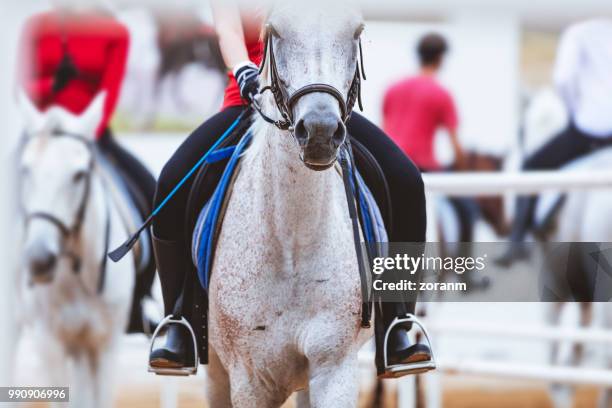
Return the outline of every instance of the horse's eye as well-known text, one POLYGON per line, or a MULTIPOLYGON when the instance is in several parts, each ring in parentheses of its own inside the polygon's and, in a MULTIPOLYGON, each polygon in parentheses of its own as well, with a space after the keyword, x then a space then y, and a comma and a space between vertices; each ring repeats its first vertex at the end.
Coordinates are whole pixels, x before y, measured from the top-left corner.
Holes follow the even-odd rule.
POLYGON ((87 173, 86 171, 80 171, 76 173, 75 174, 73 177, 73 182, 76 183, 82 180, 86 177, 87 173))

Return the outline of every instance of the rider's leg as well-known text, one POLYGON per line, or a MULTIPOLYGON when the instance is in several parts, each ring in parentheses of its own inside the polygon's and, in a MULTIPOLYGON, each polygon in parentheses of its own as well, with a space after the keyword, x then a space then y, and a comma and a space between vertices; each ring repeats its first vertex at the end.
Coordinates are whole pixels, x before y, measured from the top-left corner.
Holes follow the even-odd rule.
MULTIPOLYGON (((388 226, 390 242, 402 242, 421 243, 425 242, 426 220, 426 211, 424 187, 420 172, 414 164, 388 136, 379 128, 357 113, 353 113, 348 124, 348 132, 368 149, 379 163, 383 171, 389 187, 392 205, 393 225, 388 226)), ((396 327, 391 333, 388 346, 390 363, 410 362, 431 359, 431 353, 427 345, 410 345, 407 333, 411 328, 411 323, 396 327)), ((403 301, 389 302, 382 302, 383 327, 388 328, 396 317, 405 317, 407 313, 415 314, 416 296, 407 297, 405 292, 400 292, 404 297, 403 301)), ((400 280, 401 276, 386 276, 385 280, 400 280)), ((414 280, 419 278, 416 273, 414 280)))
MULTIPOLYGON (((190 262, 190 243, 186 242, 184 227, 187 202, 193 179, 189 179, 158 214, 153 224, 153 232, 158 270, 164 298, 165 315, 173 314, 176 301, 180 295, 184 278, 190 262)), ((220 136, 242 112, 243 107, 230 107, 210 118, 195 130, 182 144, 164 167, 159 178, 154 203, 156 208, 192 167, 212 146, 220 136)), ((168 329, 168 338, 165 346, 154 351, 151 357, 153 366, 156 359, 164 365, 170 364, 176 366, 185 365, 188 356, 184 353, 191 344, 187 344, 187 333, 183 327, 172 325, 168 329)))
POLYGON ((449 201, 457 215, 459 221, 460 227, 459 242, 472 242, 473 238, 473 228, 478 212, 477 204, 471 198, 451 197, 449 201))
POLYGON ((379 163, 384 173, 389 186, 392 204, 393 223, 388 232, 390 241, 401 242, 425 242, 426 218, 424 188, 421 175, 418 169, 414 164, 390 138, 378 127, 354 111, 348 123, 348 133, 358 140, 369 150, 379 163))
MULTIPOLYGON (((480 216, 480 210, 477 203, 473 198, 459 197, 449 197, 448 200, 457 215, 459 223, 459 234, 458 238, 459 244, 453 248, 453 244, 449 243, 452 255, 464 257, 473 257, 472 245, 474 233, 474 228, 476 221, 480 216)), ((472 271, 466 271, 466 273, 459 275, 458 279, 462 282, 467 284, 468 290, 484 289, 489 286, 490 281, 489 277, 476 274, 472 271)))
MULTIPOLYGON (((579 133, 579 132, 571 123, 567 128, 539 149, 524 162, 523 170, 537 170, 556 169, 590 151, 589 139, 579 133)), ((522 244, 532 225, 534 213, 537 202, 537 196, 519 196, 516 202, 516 214, 510 237, 511 244, 506 253, 496 260, 499 265, 509 266, 514 261, 526 256, 525 249, 522 244)))
MULTIPOLYGON (((110 130, 106 130, 97 144, 105 155, 113 162, 128 184, 128 189, 142 216, 146 217, 151 211, 156 182, 154 177, 142 163, 114 140, 110 130), (133 194, 137 188, 141 194, 133 194)), ((137 274, 128 328, 128 332, 140 332, 151 333, 154 328, 155 322, 147 322, 149 327, 144 327, 145 321, 143 317, 142 301, 145 296, 150 296, 151 289, 155 275, 155 263, 152 255, 149 263, 137 274)))

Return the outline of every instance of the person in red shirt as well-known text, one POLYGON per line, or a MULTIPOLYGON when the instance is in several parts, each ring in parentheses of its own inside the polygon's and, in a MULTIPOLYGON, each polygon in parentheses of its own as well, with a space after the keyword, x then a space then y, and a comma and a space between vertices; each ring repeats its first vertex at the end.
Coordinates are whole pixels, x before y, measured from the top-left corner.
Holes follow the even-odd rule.
MULTIPOLYGON (((435 156, 434 141, 436 131, 440 128, 446 129, 450 137, 455 155, 455 169, 462 169, 464 165, 464 154, 457 136, 458 117, 454 101, 451 94, 437 81, 436 76, 442 65, 444 56, 448 48, 446 40, 439 34, 431 33, 424 36, 419 42, 417 50, 421 65, 419 74, 402 80, 392 85, 385 94, 383 105, 383 127, 385 131, 415 163, 422 172, 438 171, 443 170, 435 156)), ((459 242, 472 242, 474 219, 477 215, 477 209, 472 199, 450 198, 450 202, 459 217, 460 225, 459 242)))
MULTIPOLYGON (((208 119, 187 138, 164 167, 158 181, 155 204, 159 205, 189 170, 245 109, 259 91, 259 76, 258 67, 264 56, 264 48, 261 34, 266 12, 257 6, 239 6, 228 0, 217 0, 212 2, 214 20, 220 46, 226 65, 230 68, 229 79, 221 112, 208 119)), ((380 164, 390 190, 394 224, 387 227, 391 241, 421 243, 425 241, 426 214, 423 181, 417 168, 381 130, 358 113, 353 112, 347 124, 348 133, 367 148, 380 164)), ((186 208, 193 181, 191 178, 181 188, 158 214, 153 224, 153 237, 164 301, 167 315, 173 314, 182 289, 185 275, 190 267, 190 243, 186 242, 184 229, 186 208)), ((168 327, 166 344, 152 351, 149 361, 151 366, 161 369, 179 369, 191 364, 189 353, 192 348, 183 328, 175 324, 168 327)), ((408 325, 396 325, 389 335, 388 358, 390 365, 406 365, 401 374, 410 374, 409 364, 432 359, 431 352, 425 344, 410 344, 407 332, 412 326, 408 325)), ((383 324, 388 328, 394 318, 414 313, 415 303, 413 298, 403 302, 383 302, 383 324)))
MULTIPOLYGON (((147 215, 150 211, 156 184, 153 176, 142 164, 115 141, 109 128, 109 123, 115 110, 125 72, 129 41, 128 30, 103 8, 77 6, 68 2, 57 2, 53 10, 34 15, 27 20, 22 30, 20 41, 17 71, 18 84, 26 93, 39 110, 43 111, 53 106, 60 106, 77 115, 83 112, 100 92, 106 92, 104 111, 95 136, 98 146, 104 155, 117 167, 142 214, 147 215)), ((149 295, 155 273, 155 265, 152 260, 147 268, 137 276, 135 293, 130 320, 129 331, 137 332, 144 331, 141 304, 142 297, 149 295)))
POLYGON ((418 46, 418 54, 421 65, 419 74, 402 80, 392 85, 385 94, 383 104, 383 129, 415 163, 423 171, 434 171, 442 169, 434 154, 434 139, 436 131, 441 127, 445 128, 448 132, 453 146, 456 162, 460 163, 463 159, 463 153, 457 137, 458 118, 454 101, 450 93, 437 81, 436 76, 442 65, 444 56, 448 47, 445 39, 439 34, 431 33, 421 39, 418 46))

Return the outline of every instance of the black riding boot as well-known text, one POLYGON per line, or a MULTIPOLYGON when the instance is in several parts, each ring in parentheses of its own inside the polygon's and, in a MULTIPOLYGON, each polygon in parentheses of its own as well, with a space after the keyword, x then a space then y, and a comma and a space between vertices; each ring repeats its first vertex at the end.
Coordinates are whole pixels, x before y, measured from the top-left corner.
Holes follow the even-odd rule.
POLYGON ((537 201, 537 197, 528 196, 524 197, 518 197, 516 205, 516 215, 510 237, 509 247, 505 253, 495 261, 499 266, 510 267, 515 261, 527 258, 528 254, 527 250, 524 244, 524 240, 527 234, 532 227, 535 208, 537 201))
POLYGON ((149 336, 154 332, 159 322, 153 320, 146 315, 143 306, 143 301, 145 297, 151 297, 151 289, 155 276, 156 266, 152 255, 150 263, 137 273, 136 278, 133 298, 127 332, 130 333, 143 333, 149 336))
MULTIPOLYGON (((412 328, 412 323, 408 322, 395 325, 390 332, 387 344, 387 368, 384 364, 384 338, 395 318, 402 319, 410 315, 415 315, 417 292, 403 294, 403 301, 387 302, 380 303, 380 307, 376 309, 376 319, 380 319, 383 324, 376 324, 375 330, 377 348, 376 355, 377 374, 381 378, 395 378, 410 374, 416 374, 426 371, 432 368, 424 369, 416 366, 420 363, 432 361, 433 357, 429 345, 420 343, 411 344, 408 333, 412 328), (389 370, 390 366, 395 366, 396 370, 389 370)), ((385 281, 397 281, 401 280, 401 274, 395 271, 386 271, 385 276, 385 281)), ((415 273, 412 280, 418 283, 421 273, 415 273)))
MULTIPOLYGON (((177 302, 182 292, 185 275, 187 258, 183 246, 177 242, 163 240, 153 236, 153 242, 158 271, 161 283, 165 311, 165 315, 175 315, 181 311, 175 309, 177 302)), ((180 368, 191 364, 193 359, 193 348, 186 327, 178 324, 169 324, 167 329, 166 344, 152 351, 149 359, 151 366, 158 368, 180 368)))
MULTIPOLYGON (((411 323, 398 324, 391 330, 387 344, 388 360, 388 365, 408 364, 425 361, 432 360, 432 354, 428 345, 419 343, 411 344, 408 334, 412 327, 411 323)), ((408 313, 414 315, 415 303, 383 303, 382 308, 385 331, 389 328, 392 322, 396 317, 401 319, 406 317, 408 313)), ((410 374, 409 369, 405 374, 410 374)))

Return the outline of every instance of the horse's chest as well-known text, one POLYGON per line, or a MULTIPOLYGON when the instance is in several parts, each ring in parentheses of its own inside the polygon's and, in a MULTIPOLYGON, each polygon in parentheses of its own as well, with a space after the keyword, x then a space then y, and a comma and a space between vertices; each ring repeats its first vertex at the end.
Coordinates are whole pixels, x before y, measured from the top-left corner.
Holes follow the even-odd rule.
POLYGON ((218 241, 212 275, 213 279, 241 283, 236 289, 243 293, 250 290, 265 297, 269 291, 261 290, 260 285, 268 285, 286 293, 308 285, 313 282, 322 283, 345 279, 351 282, 358 278, 356 259, 350 222, 340 178, 332 181, 327 193, 321 198, 321 191, 301 188, 298 182, 289 175, 280 181, 278 188, 273 188, 254 174, 247 173, 244 169, 237 178, 225 215, 218 241))
POLYGON ((278 342, 277 351, 290 344, 299 346, 300 336, 320 324, 321 314, 332 316, 338 330, 347 332, 355 329, 360 307, 359 276, 349 216, 340 178, 331 182, 323 202, 319 192, 303 189, 289 177, 281 183, 282 188, 271 188, 243 170, 236 180, 218 240, 210 286, 212 341, 217 329, 227 348, 238 347, 250 350, 258 350, 257 344, 270 344, 278 342), (232 345, 226 344, 230 337, 232 345), (349 319, 337 319, 341 316, 349 319))
POLYGON ((35 305, 32 311, 37 315, 33 317, 33 322, 40 324, 45 330, 49 332, 62 343, 67 350, 98 349, 101 345, 106 344, 110 341, 112 331, 113 313, 101 297, 92 295, 84 290, 73 276, 66 279, 59 279, 50 286, 36 289, 33 294, 35 305))

